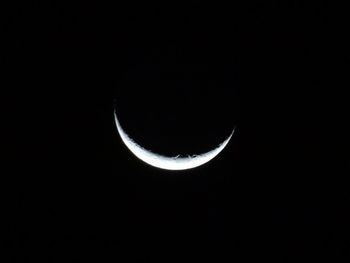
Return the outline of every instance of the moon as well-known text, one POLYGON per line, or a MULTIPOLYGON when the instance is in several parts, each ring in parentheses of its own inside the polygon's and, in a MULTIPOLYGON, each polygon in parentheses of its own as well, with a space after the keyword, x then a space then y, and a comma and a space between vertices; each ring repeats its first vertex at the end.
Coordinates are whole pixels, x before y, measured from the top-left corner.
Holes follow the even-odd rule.
POLYGON ((122 128, 118 120, 117 115, 115 110, 114 114, 116 126, 121 139, 126 146, 136 157, 149 165, 162 169, 169 170, 185 170, 194 168, 202 165, 210 161, 218 155, 226 146, 229 142, 233 134, 235 129, 234 128, 232 132, 229 137, 216 148, 208 152, 197 155, 195 155, 184 157, 177 156, 173 157, 169 157, 158 154, 144 148, 138 144, 132 139, 126 133, 122 128))

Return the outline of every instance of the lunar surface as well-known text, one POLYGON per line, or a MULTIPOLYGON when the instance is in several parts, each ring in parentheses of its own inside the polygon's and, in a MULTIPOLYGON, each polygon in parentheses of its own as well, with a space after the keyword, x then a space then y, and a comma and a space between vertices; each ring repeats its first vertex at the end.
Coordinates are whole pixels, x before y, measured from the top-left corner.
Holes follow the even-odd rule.
POLYGON ((226 146, 229 142, 235 130, 233 130, 229 137, 216 148, 208 152, 196 155, 189 156, 185 157, 180 157, 180 155, 173 157, 164 156, 153 152, 144 148, 138 144, 131 138, 128 135, 122 128, 118 119, 115 111, 114 113, 116 126, 121 139, 128 149, 138 158, 144 162, 150 165, 161 169, 172 170, 185 170, 194 168, 202 165, 210 161, 218 155, 226 146))

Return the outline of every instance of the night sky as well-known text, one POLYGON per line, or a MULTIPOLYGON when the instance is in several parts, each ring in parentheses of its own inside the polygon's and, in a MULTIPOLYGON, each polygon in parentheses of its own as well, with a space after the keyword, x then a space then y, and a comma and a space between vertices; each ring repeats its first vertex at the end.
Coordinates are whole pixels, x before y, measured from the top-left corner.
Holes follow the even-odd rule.
POLYGON ((335 52, 329 6, 321 1, 307 4, 302 1, 241 1, 225 6, 214 2, 188 1, 184 4, 168 1, 135 3, 88 1, 12 1, 1 8, 4 47, 1 52, 2 78, 5 138, 1 144, 5 153, 4 200, 6 249, 10 253, 7 262, 199 262, 244 262, 263 261, 293 262, 326 260, 330 262, 349 262, 349 193, 344 168, 350 164, 338 148, 348 145, 340 139, 343 131, 336 133, 335 113, 343 104, 334 102, 334 84, 335 52), (185 171, 166 171, 149 166, 133 156, 122 142, 116 130, 113 113, 115 108, 125 131, 142 146, 155 152, 170 156, 203 153, 217 146, 237 127, 230 143, 214 160, 196 169, 185 171))

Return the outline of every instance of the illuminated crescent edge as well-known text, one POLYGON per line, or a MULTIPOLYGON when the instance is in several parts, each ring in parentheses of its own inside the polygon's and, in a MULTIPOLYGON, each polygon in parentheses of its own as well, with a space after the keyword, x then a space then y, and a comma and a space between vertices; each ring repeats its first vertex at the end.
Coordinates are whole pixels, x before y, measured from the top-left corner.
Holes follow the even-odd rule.
POLYGON ((184 170, 194 168, 202 165, 208 162, 217 156, 226 146, 230 140, 235 130, 233 130, 229 137, 216 148, 206 153, 185 157, 179 157, 179 155, 174 157, 169 157, 158 154, 146 149, 139 145, 125 133, 120 124, 117 118, 116 110, 114 113, 116 125, 119 134, 123 142, 130 151, 138 158, 144 162, 154 167, 169 170, 184 170))

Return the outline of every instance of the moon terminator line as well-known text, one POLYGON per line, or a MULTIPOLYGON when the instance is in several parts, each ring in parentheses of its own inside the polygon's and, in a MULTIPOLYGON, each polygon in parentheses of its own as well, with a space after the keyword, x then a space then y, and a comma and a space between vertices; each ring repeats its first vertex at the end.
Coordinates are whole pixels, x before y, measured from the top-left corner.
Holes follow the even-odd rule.
POLYGON ((185 170, 194 168, 202 165, 210 161, 218 155, 226 146, 230 140, 235 130, 233 130, 229 137, 216 148, 208 152, 200 154, 189 155, 186 157, 180 157, 180 155, 173 157, 169 157, 158 154, 144 148, 138 144, 131 138, 128 135, 122 128, 117 117, 116 111, 114 111, 115 121, 118 132, 123 142, 130 151, 138 158, 144 162, 150 165, 161 169, 172 170, 185 170))

